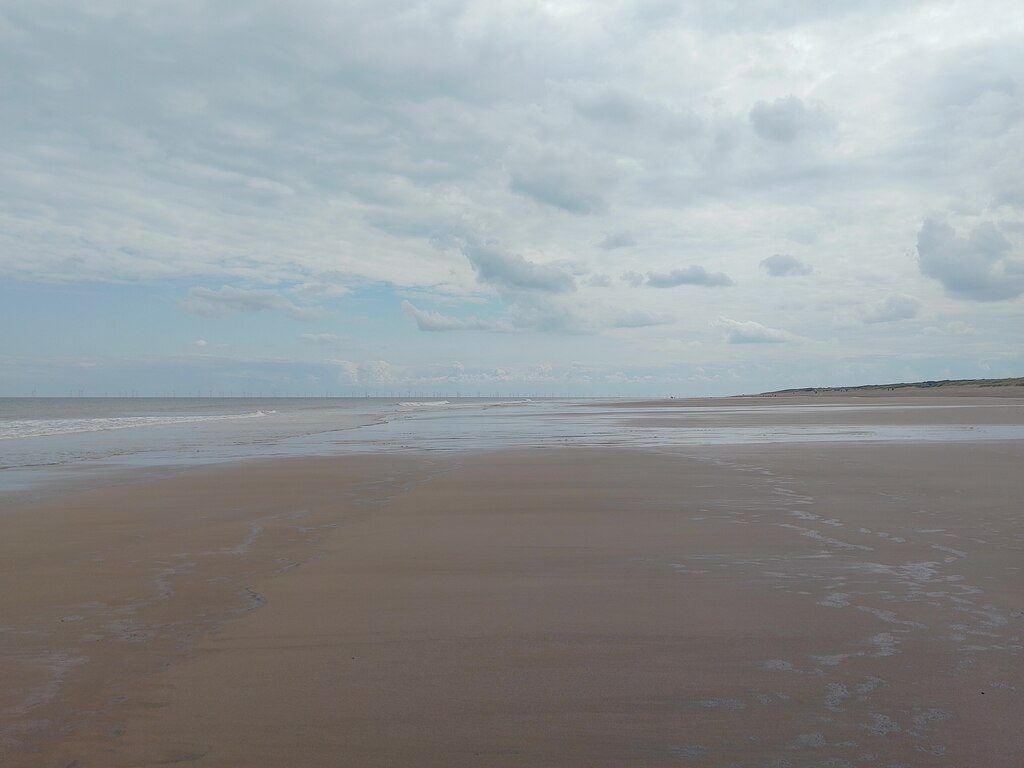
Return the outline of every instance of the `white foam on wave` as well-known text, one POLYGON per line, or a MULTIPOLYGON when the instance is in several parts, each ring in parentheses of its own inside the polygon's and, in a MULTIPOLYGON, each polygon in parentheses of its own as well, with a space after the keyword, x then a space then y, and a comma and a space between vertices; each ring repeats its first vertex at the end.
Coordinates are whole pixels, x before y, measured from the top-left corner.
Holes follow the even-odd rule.
POLYGON ((398 403, 398 406, 404 408, 433 408, 446 406, 451 404, 448 400, 441 400, 439 401, 411 401, 398 403))
POLYGON ((276 410, 258 411, 240 414, 108 417, 96 418, 42 419, 15 420, 0 422, 0 440, 48 436, 77 433, 107 431, 146 427, 258 418, 276 414, 276 410))

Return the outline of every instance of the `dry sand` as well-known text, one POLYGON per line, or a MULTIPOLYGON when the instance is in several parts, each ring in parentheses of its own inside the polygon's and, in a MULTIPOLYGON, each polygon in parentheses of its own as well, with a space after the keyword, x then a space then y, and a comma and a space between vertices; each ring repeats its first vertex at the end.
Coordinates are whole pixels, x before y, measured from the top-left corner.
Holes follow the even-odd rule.
POLYGON ((652 452, 595 448, 287 460, 185 471, 0 509, 0 664, 0 766, 111 768, 175 764, 203 766, 776 766, 1020 766, 1024 761, 1024 522, 1021 518, 1024 441, 945 444, 793 444, 652 452))

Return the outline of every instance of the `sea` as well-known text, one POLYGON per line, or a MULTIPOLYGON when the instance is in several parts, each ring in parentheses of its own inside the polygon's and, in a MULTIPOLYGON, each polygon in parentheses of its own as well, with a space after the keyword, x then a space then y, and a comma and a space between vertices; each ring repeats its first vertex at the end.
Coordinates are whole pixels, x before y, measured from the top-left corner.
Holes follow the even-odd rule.
POLYGON ((876 425, 843 423, 850 406, 735 406, 723 400, 721 405, 685 407, 688 426, 658 426, 656 416, 671 415, 678 423, 679 405, 643 408, 644 425, 637 425, 638 409, 615 400, 457 398, 453 400, 358 398, 0 398, 0 495, 48 487, 61 481, 103 478, 104 473, 143 468, 153 469, 263 458, 379 452, 484 450, 495 448, 546 448, 573 445, 633 447, 655 450, 787 442, 938 441, 1024 439, 1021 425, 969 425, 927 424, 904 426, 888 424, 881 411, 876 425), (809 425, 740 424, 766 407, 799 415, 803 409, 832 412, 832 423, 809 425))
POLYGON ((0 398, 0 494, 45 486, 71 477, 84 478, 130 468, 153 468, 225 462, 248 459, 428 448, 448 449, 452 445, 439 421, 428 422, 421 428, 405 423, 421 415, 444 412, 461 414, 463 418, 444 421, 458 434, 466 425, 466 418, 495 409, 508 413, 538 405, 532 400, 464 398, 454 400, 359 398, 34 398, 0 398))

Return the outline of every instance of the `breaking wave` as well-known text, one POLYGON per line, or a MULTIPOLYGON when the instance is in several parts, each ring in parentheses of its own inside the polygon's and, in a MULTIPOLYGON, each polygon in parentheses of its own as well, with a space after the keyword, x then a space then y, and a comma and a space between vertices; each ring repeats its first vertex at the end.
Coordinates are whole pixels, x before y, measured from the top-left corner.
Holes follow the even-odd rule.
POLYGON ((64 434, 118 430, 144 427, 257 418, 275 414, 275 410, 258 410, 254 412, 236 414, 161 416, 139 416, 53 419, 35 419, 0 421, 0 440, 47 436, 64 434))

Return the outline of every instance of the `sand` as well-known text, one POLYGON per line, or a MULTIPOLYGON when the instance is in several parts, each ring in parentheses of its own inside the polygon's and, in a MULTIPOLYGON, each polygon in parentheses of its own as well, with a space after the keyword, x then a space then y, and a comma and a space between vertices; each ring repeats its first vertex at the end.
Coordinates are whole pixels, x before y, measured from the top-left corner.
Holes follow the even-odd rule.
MULTIPOLYGON (((0 765, 75 768, 169 765, 227 766, 1019 766, 1024 759, 1024 521, 1020 518, 1024 441, 948 443, 825 443, 653 450, 577 447, 456 454, 423 453, 278 460, 123 478, 106 489, 64 493, 0 508, 0 664, 0 765)), ((1019 423, 1021 403, 1004 409, 1006 423, 1019 423)), ((979 423, 996 418, 979 403, 979 423)))

